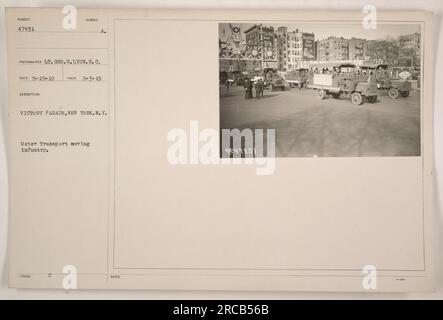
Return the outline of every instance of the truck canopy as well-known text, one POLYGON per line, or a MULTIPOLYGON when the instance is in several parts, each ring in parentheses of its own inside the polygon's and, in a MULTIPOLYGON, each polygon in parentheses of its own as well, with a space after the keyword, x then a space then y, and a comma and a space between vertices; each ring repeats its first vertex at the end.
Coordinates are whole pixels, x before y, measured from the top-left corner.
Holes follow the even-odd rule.
POLYGON ((367 63, 363 63, 360 67, 362 69, 383 69, 385 70, 389 67, 385 64, 378 64, 366 62, 367 63))

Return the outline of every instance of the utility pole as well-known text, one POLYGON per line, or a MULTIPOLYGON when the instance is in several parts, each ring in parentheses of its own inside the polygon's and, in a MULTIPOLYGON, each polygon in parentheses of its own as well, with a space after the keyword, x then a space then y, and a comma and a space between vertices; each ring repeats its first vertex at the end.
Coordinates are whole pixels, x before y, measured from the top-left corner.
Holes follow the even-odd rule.
POLYGON ((259 30, 260 43, 261 49, 261 54, 260 71, 260 72, 263 77, 263 73, 264 57, 265 53, 264 52, 264 47, 263 30, 263 25, 261 24, 260 23, 259 30))

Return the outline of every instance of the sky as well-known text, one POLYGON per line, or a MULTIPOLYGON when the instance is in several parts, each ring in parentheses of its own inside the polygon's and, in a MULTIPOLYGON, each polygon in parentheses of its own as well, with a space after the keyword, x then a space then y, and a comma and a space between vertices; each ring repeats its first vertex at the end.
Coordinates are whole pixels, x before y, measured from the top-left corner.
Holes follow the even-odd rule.
MULTIPOLYGON (((263 25, 272 26, 276 29, 281 26, 286 26, 289 31, 295 31, 298 27, 299 31, 315 33, 315 40, 321 40, 331 36, 350 38, 354 37, 368 40, 383 39, 390 37, 396 37, 420 31, 420 25, 416 24, 377 24, 377 29, 365 30, 363 27, 362 23, 349 24, 337 23, 319 24, 318 22, 309 24, 305 23, 299 24, 284 23, 280 24, 271 24, 265 23, 263 25)), ((220 24, 219 28, 221 40, 231 35, 231 30, 228 23, 226 24, 220 24)), ((236 26, 241 28, 242 37, 244 37, 244 31, 254 24, 233 23, 232 26, 236 26)))

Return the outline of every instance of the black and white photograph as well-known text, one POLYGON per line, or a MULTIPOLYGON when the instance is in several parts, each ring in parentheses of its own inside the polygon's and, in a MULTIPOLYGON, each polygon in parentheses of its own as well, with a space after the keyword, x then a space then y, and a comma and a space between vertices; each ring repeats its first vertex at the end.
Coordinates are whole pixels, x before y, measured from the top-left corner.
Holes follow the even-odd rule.
POLYGON ((421 65, 421 28, 419 24, 380 23, 366 28, 362 23, 272 23, 268 22, 246 23, 219 23, 219 71, 220 129, 243 129, 275 129, 275 157, 342 157, 421 156, 420 82, 422 70, 421 65))
POLYGON ((6 0, 0 3, 0 204, 0 300, 88 300, 143 299, 157 301, 146 310, 150 319, 219 319, 232 318, 283 319, 297 308, 290 300, 443 299, 441 255, 443 186, 443 121, 442 111, 443 53, 443 1, 431 3, 416 0, 388 2, 328 1, 214 1, 162 4, 150 0, 94 2, 94 7, 81 0, 42 0, 32 6, 24 0, 6 0))

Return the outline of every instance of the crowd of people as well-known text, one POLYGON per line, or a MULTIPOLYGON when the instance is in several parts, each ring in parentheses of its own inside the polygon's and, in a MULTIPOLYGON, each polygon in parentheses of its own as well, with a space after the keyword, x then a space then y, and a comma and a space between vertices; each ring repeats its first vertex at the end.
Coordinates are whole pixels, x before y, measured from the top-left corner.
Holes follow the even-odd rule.
POLYGON ((259 98, 263 97, 265 84, 261 78, 254 82, 251 78, 246 78, 244 84, 245 94, 245 98, 246 100, 254 98, 253 93, 253 89, 255 89, 255 98, 257 99, 261 99, 259 98))

